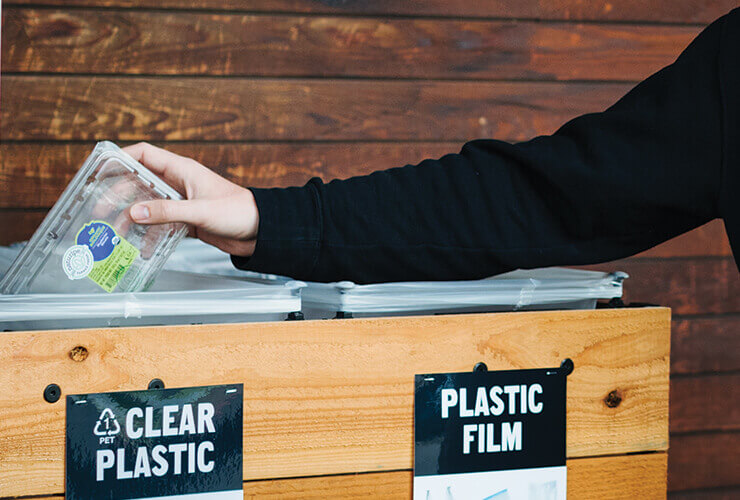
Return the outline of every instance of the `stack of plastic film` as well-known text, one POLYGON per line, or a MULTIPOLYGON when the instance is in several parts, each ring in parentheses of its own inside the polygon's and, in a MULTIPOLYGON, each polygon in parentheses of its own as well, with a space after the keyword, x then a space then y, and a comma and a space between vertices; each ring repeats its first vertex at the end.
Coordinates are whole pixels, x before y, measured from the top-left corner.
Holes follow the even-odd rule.
POLYGON ((31 293, 73 293, 86 294, 108 292, 136 292, 145 290, 151 285, 167 259, 187 231, 185 224, 138 225, 129 218, 129 207, 136 202, 161 199, 181 199, 179 193, 111 142, 100 142, 95 148, 15 261, 0 284, 0 293, 7 294, 31 293))
POLYGON ((364 317, 456 313, 492 312, 528 310, 569 309, 595 309, 597 300, 607 300, 622 297, 623 280, 629 276, 622 272, 609 273, 561 268, 547 268, 532 270, 519 270, 490 278, 472 281, 404 282, 360 285, 347 281, 326 284, 309 282, 303 293, 303 313, 307 319, 322 319, 336 317, 364 317))
MULTIPOLYGON (((598 300, 611 300, 622 296, 624 279, 629 276, 622 272, 609 273, 563 268, 545 268, 532 270, 520 270, 481 280, 457 281, 402 282, 361 285, 348 281, 333 283, 308 282, 302 293, 303 313, 306 319, 323 319, 337 317, 360 317, 512 311, 521 310, 576 309, 594 309, 598 300)), ((186 238, 166 265, 166 269, 185 270, 245 278, 260 283, 284 284, 291 280, 287 277, 236 270, 231 263, 229 255, 198 240, 186 238)))

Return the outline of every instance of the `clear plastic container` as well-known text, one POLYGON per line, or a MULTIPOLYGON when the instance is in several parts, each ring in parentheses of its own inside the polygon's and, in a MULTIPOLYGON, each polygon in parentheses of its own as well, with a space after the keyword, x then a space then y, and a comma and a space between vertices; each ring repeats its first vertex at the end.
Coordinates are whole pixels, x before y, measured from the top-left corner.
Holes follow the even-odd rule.
POLYGON ((305 284, 295 281, 269 285, 218 276, 164 270, 149 291, 136 293, 89 294, 34 294, 0 295, 0 330, 23 331, 55 329, 147 326, 162 325, 237 323, 287 320, 301 309, 300 293, 305 284))
POLYGON ((160 199, 182 199, 179 193, 111 142, 102 142, 97 145, 25 247, 16 259, 0 284, 0 294, 65 293, 92 294, 110 292, 138 292, 146 289, 151 285, 167 259, 188 230, 184 224, 139 225, 133 222, 128 215, 128 208, 136 202, 160 199))

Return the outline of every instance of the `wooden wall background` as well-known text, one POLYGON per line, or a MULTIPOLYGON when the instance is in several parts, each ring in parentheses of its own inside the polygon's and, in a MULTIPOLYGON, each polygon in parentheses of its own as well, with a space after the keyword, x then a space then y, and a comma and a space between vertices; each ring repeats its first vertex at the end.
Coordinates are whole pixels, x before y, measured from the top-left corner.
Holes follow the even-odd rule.
MULTIPOLYGON (((0 113, 0 245, 29 237, 97 139, 124 142, 147 140, 193 157, 232 179, 253 186, 301 184, 312 176, 344 177, 456 152, 466 140, 484 137, 517 140, 551 132, 573 115, 605 108, 635 83, 671 61, 705 25, 737 5, 737 0, 341 0, 14 0, 3 2, 0 113)), ((716 221, 639 256, 596 267, 628 271, 627 299, 671 306, 674 312, 669 473, 670 497, 677 499, 726 499, 740 497, 740 282, 721 223, 716 221)))

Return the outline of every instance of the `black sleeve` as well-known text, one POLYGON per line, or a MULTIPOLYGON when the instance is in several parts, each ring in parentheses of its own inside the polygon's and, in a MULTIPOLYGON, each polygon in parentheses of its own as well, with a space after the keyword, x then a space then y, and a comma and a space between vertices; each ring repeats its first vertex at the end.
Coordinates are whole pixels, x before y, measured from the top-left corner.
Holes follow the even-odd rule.
POLYGON ((325 184, 315 178, 303 187, 280 189, 253 189, 260 215, 256 252, 251 258, 232 257, 236 267, 318 281, 351 280, 360 283, 385 281, 475 279, 520 268, 597 263, 635 254, 722 215, 719 208, 723 154, 722 103, 718 78, 718 56, 726 16, 709 26, 674 63, 644 81, 606 111, 575 118, 553 134, 514 145, 490 139, 468 142, 459 153, 418 164, 325 184))

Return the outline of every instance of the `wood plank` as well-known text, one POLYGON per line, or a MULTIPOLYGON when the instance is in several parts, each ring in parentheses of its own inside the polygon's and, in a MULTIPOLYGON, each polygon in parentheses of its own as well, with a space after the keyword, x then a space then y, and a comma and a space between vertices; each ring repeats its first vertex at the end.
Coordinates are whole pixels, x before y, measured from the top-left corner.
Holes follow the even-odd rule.
POLYGON ((5 76, 0 101, 0 118, 3 140, 35 139, 48 140, 263 140, 392 140, 407 141, 429 140, 462 141, 483 137, 494 137, 504 140, 526 139, 539 134, 553 132, 567 120, 583 113, 605 109, 629 89, 623 84, 522 83, 323 80, 265 80, 207 78, 73 77, 5 76))
MULTIPOLYGON (((737 6, 736 0, 654 0, 647 2, 640 0, 600 0, 584 2, 579 0, 460 0, 456 1, 440 0, 365 0, 343 1, 287 0, 252 0, 247 3, 242 0, 158 0, 156 7, 161 8, 236 10, 245 9, 251 12, 283 12, 379 15, 404 15, 484 17, 579 20, 647 21, 683 23, 708 23, 737 6)), ((151 0, 5 0, 5 5, 38 5, 128 7, 151 8, 151 0)))
POLYGON ((29 239, 40 224, 47 213, 46 209, 28 211, 24 210, 6 210, 0 209, 0 245, 8 245, 8 244, 29 239))
MULTIPOLYGON (((185 156, 192 157, 233 181, 245 186, 266 187, 301 185, 316 176, 328 180, 366 174, 374 171, 417 163, 426 158, 437 158, 460 150, 463 143, 447 142, 415 142, 411 143, 293 143, 289 144, 181 143, 161 144, 166 148, 185 156)), ((92 149, 95 143, 8 143, 0 143, 0 187, 6 185, 9 189, 0 189, 0 207, 21 208, 39 208, 53 205, 66 185, 92 149)), ((723 222, 718 219, 639 255, 649 257, 732 256, 723 222)))
POLYGON ((672 361, 671 374, 677 374, 740 371, 740 334, 740 315, 735 315, 704 318, 680 319, 674 319, 672 329, 671 363, 672 361))
POLYGON ((170 387, 245 381, 244 479, 257 479, 405 469, 412 466, 413 373, 468 370, 483 359, 491 369, 557 366, 564 357, 572 357, 576 368, 568 382, 567 454, 570 458, 667 449, 668 440, 669 309, 659 308, 632 310, 566 311, 277 323, 0 333, 0 359, 5 360, 0 375, 0 490, 9 495, 51 494, 63 491, 64 404, 49 405, 42 400, 43 389, 50 381, 59 384, 64 394, 144 388, 153 377, 161 378, 170 387), (84 362, 71 361, 68 351, 79 344, 86 347, 90 353, 84 362), (610 409, 603 399, 615 389, 623 397, 619 405, 610 409))
POLYGON ((735 500, 740 497, 740 487, 729 487, 731 488, 710 489, 676 492, 669 493, 667 498, 670 500, 735 500))
MULTIPOLYGON (((723 431, 740 430, 740 374, 707 375, 671 378, 670 407, 670 433, 709 431, 723 431)), ((736 357, 739 351, 735 351, 736 357)))
MULTIPOLYGON (((667 454, 662 452, 628 456, 594 457, 568 460, 567 497, 574 499, 598 498, 603 500, 631 498, 663 498, 666 493, 666 476, 667 454)), ((315 500, 335 498, 362 498, 385 499, 412 498, 412 470, 348 475, 343 475, 250 481, 244 483, 244 499, 294 499, 315 500)), ((39 498, 60 500, 62 496, 48 496, 39 498)))
MULTIPOLYGON (((426 158, 437 158, 449 153, 459 152, 463 143, 445 142, 415 142, 410 143, 323 143, 255 144, 170 143, 161 145, 179 154, 194 158, 229 179, 242 185, 256 187, 268 187, 302 185, 315 176, 326 180, 370 173, 374 171, 416 163, 426 158)), ((54 204, 63 190, 94 146, 94 143, 6 143, 0 143, 0 207, 22 207, 31 208, 48 207, 54 204)))
POLYGON ((740 313, 740 274, 734 260, 728 257, 709 257, 705 258, 648 259, 631 258, 592 266, 579 266, 583 268, 607 271, 621 270, 631 275, 624 285, 624 302, 638 302, 655 304, 670 307, 675 315, 740 313))
POLYGON ((468 21, 289 16, 156 12, 25 9, 9 8, 3 12, 2 66, 5 72, 60 72, 64 73, 332 77, 449 78, 567 80, 605 80, 638 81, 671 63, 701 30, 694 26, 663 26, 544 23, 508 21, 468 21))
POLYGON ((730 244, 724 227, 724 223, 721 219, 717 219, 682 235, 681 235, 638 255, 638 257, 651 257, 655 258, 668 257, 713 256, 732 256, 730 244))
POLYGON ((671 442, 668 459, 668 491, 693 490, 707 488, 734 487, 739 486, 740 470, 740 432, 680 435, 671 436, 671 442))

